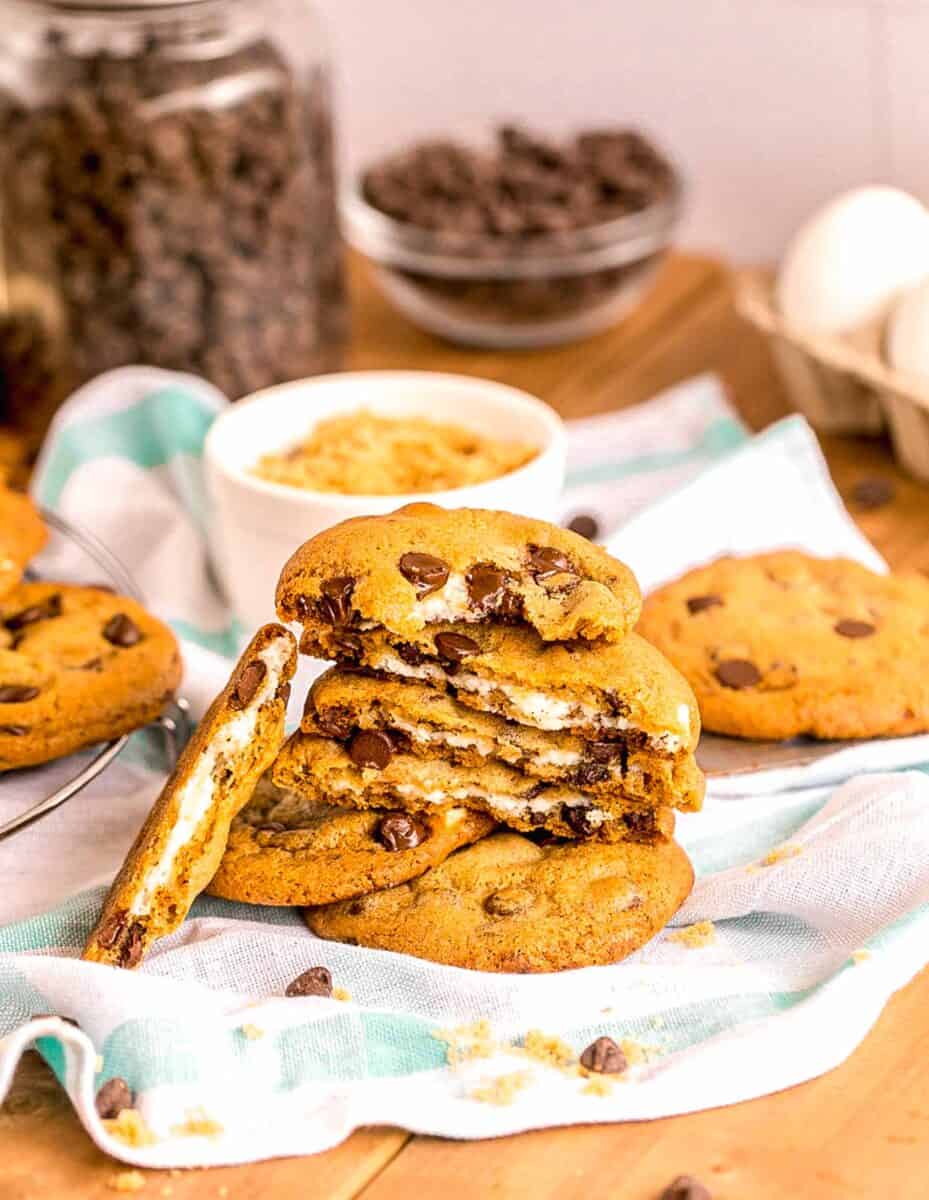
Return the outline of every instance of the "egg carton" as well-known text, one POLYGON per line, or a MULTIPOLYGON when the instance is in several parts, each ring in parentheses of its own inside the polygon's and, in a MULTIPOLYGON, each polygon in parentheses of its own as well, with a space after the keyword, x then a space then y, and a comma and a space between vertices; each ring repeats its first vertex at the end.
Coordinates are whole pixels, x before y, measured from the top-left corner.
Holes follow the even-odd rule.
POLYGON ((888 367, 883 355, 884 322, 876 322, 845 336, 809 335, 787 324, 776 306, 773 272, 748 270, 738 273, 736 280, 736 305, 741 316, 768 337, 775 362, 792 403, 817 428, 825 432, 877 435, 887 428, 899 463, 916 478, 929 481, 929 384, 888 367))

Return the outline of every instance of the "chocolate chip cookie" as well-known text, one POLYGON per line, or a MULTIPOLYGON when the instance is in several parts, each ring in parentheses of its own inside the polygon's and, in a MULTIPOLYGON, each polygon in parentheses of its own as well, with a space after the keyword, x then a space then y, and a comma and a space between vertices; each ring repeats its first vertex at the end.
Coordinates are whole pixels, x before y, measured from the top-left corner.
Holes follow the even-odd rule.
POLYGON ((321 905, 401 884, 442 862, 451 852, 492 832, 494 821, 483 814, 455 807, 416 816, 405 811, 349 810, 280 790, 266 779, 260 781, 254 796, 234 819, 223 858, 207 891, 212 895, 253 904, 288 905, 321 905))
POLYGON ((400 808, 417 814, 459 805, 485 812, 499 822, 521 830, 544 829, 561 838, 593 837, 610 842, 627 839, 651 840, 670 837, 674 827, 671 810, 628 800, 621 794, 594 797, 564 785, 547 785, 495 761, 471 767, 397 751, 382 733, 364 731, 347 748, 335 740, 298 733, 289 738, 272 769, 272 779, 279 786, 316 800, 361 808, 400 808))
POLYGON ((685 853, 672 841, 650 844, 577 842, 540 845, 526 837, 506 832, 493 835, 451 855, 443 864, 408 883, 363 897, 305 911, 311 931, 324 938, 403 953, 458 967, 497 972, 545 972, 618 962, 642 946, 667 924, 691 890, 694 874, 685 853))
POLYGON ((180 650, 171 631, 133 600, 96 588, 46 582, 22 583, 0 599, 0 771, 47 762, 139 728, 156 718, 180 681, 181 670, 180 650))
POLYGON ((638 586, 630 570, 579 534, 514 514, 467 509, 446 510, 430 504, 413 504, 388 515, 350 519, 321 533, 303 545, 283 568, 276 593, 279 618, 301 623, 324 657, 341 658, 345 649, 382 627, 398 638, 411 637, 450 621, 466 624, 490 621, 531 628, 543 640, 592 639, 619 640, 635 623, 641 609, 638 586))
MULTIPOLYGON (((651 752, 675 755, 691 753, 699 738, 699 715, 693 693, 682 675, 652 646, 633 632, 617 643, 546 643, 527 627, 439 622, 406 639, 382 629, 371 630, 343 649, 342 663, 394 678, 417 680, 444 690, 466 706, 545 731, 566 731, 589 741, 622 740, 651 752)), ((304 652, 325 658, 325 647, 307 630, 300 643, 304 652)))
POLYGON ((28 496, 0 485, 0 598, 5 595, 20 582, 25 566, 42 548, 47 538, 47 530, 37 510, 28 496))
POLYGON ((929 580, 876 574, 857 563, 843 559, 821 560, 796 551, 781 551, 745 558, 726 557, 692 571, 655 592, 647 600, 639 629, 688 679, 697 695, 705 727, 715 732, 752 739, 783 739, 804 735, 830 740, 913 734, 929 730, 929 580))
POLYGON ((297 656, 295 639, 287 629, 275 624, 262 626, 243 654, 228 683, 202 719, 140 831, 105 900, 101 915, 85 946, 83 958, 122 967, 136 967, 154 940, 178 928, 197 895, 206 887, 219 866, 233 818, 253 794, 258 780, 271 764, 283 741, 286 705, 297 656))
POLYGON ((340 740, 351 756, 363 762, 373 754, 387 761, 398 748, 424 758, 438 757, 471 767, 500 762, 538 781, 559 784, 595 795, 623 795, 629 800, 693 811, 701 806, 705 782, 691 755, 644 749, 634 737, 592 742, 565 731, 543 731, 467 707, 445 693, 419 681, 373 677, 333 668, 318 678, 310 690, 301 727, 306 732, 340 740))

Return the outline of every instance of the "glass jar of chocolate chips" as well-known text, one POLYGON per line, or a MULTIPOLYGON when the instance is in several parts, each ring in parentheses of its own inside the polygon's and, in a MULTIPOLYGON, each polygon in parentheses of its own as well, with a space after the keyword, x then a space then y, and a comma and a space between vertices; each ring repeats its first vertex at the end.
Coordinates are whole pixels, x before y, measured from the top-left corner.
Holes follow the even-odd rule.
POLYGON ((300 0, 96 0, 0 0, 0 223, 3 267, 0 291, 0 412, 25 426, 39 427, 73 387, 101 371, 131 362, 201 373, 233 399, 262 386, 336 367, 346 322, 346 303, 336 209, 328 64, 314 13, 300 0))

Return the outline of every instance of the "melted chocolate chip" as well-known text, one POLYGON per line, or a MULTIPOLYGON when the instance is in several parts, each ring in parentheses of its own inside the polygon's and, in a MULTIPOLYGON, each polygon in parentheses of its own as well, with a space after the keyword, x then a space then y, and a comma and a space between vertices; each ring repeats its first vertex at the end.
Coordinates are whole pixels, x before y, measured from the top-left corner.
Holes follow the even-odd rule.
POLYGON ((109 949, 114 946, 124 930, 126 921, 126 913, 122 912, 111 915, 100 928, 96 940, 101 947, 109 949))
POLYGON ((114 1119, 124 1110, 133 1106, 134 1099, 133 1094, 126 1081, 120 1077, 113 1077, 103 1084, 96 1094, 95 1103, 96 1110, 101 1119, 114 1119))
POLYGON ((264 823, 257 827, 259 832, 276 833, 284 832, 287 828, 283 823, 275 821, 270 821, 264 823))
POLYGON ((748 660, 738 659, 731 659, 720 662, 715 670, 716 679, 725 687, 735 690, 741 690, 756 686, 761 681, 762 676, 755 664, 748 660))
POLYGON ((142 640, 142 633, 135 624, 126 614, 118 613, 109 619, 103 629, 102 634, 105 639, 115 646, 122 648, 129 648, 142 640))
POLYGON ((352 576, 336 576, 323 582, 317 608, 321 619, 333 625, 340 625, 348 622, 352 611, 350 602, 355 582, 352 576))
POLYGON ((723 606, 723 600, 718 594, 707 594, 689 597, 686 602, 689 613, 694 615, 717 606, 723 606))
POLYGON ((586 1069, 593 1072, 604 1074, 618 1074, 623 1072, 627 1069, 628 1063, 625 1055, 620 1047, 613 1039, 604 1036, 596 1039, 593 1043, 587 1046, 580 1056, 581 1065, 586 1069))
POLYGON ((395 647, 397 653, 403 662, 411 666, 419 666, 425 661, 426 657, 424 653, 416 646, 408 643, 399 643, 395 647))
POLYGON ((580 764, 575 773, 575 782, 580 787, 586 787, 609 780, 611 772, 605 764, 594 762, 588 762, 580 764))
POLYGON ((413 586, 419 599, 443 587, 448 580, 449 572, 448 564, 436 557, 428 554, 416 552, 407 552, 400 559, 398 565, 400 572, 413 586))
POLYGON ((588 514, 578 514, 569 522, 567 528, 572 531, 589 540, 595 539, 599 532, 599 525, 596 519, 592 516, 588 514))
POLYGON ((393 745, 389 736, 385 732, 369 730, 362 730, 355 735, 348 748, 348 752, 354 764, 361 768, 369 767, 381 770, 388 766, 393 756, 393 745))
POLYGON ((29 727, 21 725, 11 724, 6 725, 0 725, 0 735, 5 735, 15 737, 25 736, 29 731, 29 727))
POLYGON ((453 664, 458 664, 468 657, 480 653, 480 648, 479 644, 467 636, 451 632, 440 632, 435 638, 436 649, 441 658, 453 664))
POLYGON ((712 1194, 706 1186, 694 1177, 687 1175, 682 1175, 675 1178, 662 1192, 658 1200, 712 1200, 712 1194))
POLYGON ((142 935, 144 931, 144 924, 135 921, 129 928, 120 957, 120 965, 127 968, 132 968, 140 962, 143 955, 143 944, 142 935))
POLYGON ((332 977, 330 971, 323 966, 315 966, 302 973, 291 982, 285 989, 285 996, 290 997, 316 996, 325 997, 332 997, 332 977))
POLYGON ((524 607, 522 597, 509 590, 504 590, 494 607, 495 614, 500 622, 511 623, 522 620, 524 615, 524 607))
POLYGON ((267 674, 267 667, 263 661, 256 659, 246 664, 240 673, 235 685, 233 695, 237 704, 244 708, 251 702, 259 689, 267 674))
POLYGON ((629 811, 624 814, 622 819, 630 837, 635 840, 643 839, 648 840, 654 837, 656 830, 655 815, 651 812, 635 812, 629 811))
POLYGON ((595 741, 587 744, 587 752, 594 761, 600 763, 610 763, 617 759, 625 758, 626 746, 622 741, 595 741))
POLYGON ((895 496, 895 486, 891 480, 883 477, 867 477, 856 482, 851 491, 851 498, 856 507, 863 510, 871 510, 884 506, 893 500, 895 496))
POLYGON ((868 622, 852 619, 841 619, 834 626, 834 631, 843 637, 855 639, 871 636, 876 632, 876 627, 868 622))
POLYGON ((412 849, 421 844, 428 836, 428 831, 425 825, 408 812, 396 811, 385 814, 377 826, 376 835, 381 844, 389 851, 394 852, 412 849))
POLYGON ((595 826, 590 820, 590 805, 570 805, 564 804, 561 811, 562 819, 579 837, 589 837, 595 832, 595 826))
POLYGON ((575 574, 573 567, 565 554, 553 547, 548 547, 529 545, 527 558, 529 569, 536 581, 540 582, 559 574, 566 573, 575 574))
POLYGON ((61 595, 56 593, 49 596, 39 603, 32 605, 8 618, 4 622, 6 628, 13 633, 27 626, 46 619, 50 619, 60 616, 62 611, 62 600, 61 595))
POLYGON ((402 753, 411 752, 413 743, 412 738, 404 731, 392 729, 387 731, 395 750, 402 753))
POLYGON ((339 662, 348 662, 352 663, 360 661, 363 651, 363 644, 361 638, 357 635, 348 631, 340 631, 332 634, 332 643, 334 652, 339 662))
MULTIPOLYGON (((332 706, 324 710, 322 714, 316 714, 316 725, 322 735, 341 741, 349 737, 354 727, 352 712, 345 706, 332 706)), ((308 715, 313 713, 312 696, 308 696, 304 712, 308 715)))
POLYGON ((11 703, 25 703, 39 696, 39 690, 36 686, 12 684, 0 685, 0 704, 11 703))
POLYGON ((468 572, 466 576, 469 598, 473 606, 480 608, 494 608, 502 597, 507 578, 507 572, 489 563, 480 563, 474 565, 468 572))

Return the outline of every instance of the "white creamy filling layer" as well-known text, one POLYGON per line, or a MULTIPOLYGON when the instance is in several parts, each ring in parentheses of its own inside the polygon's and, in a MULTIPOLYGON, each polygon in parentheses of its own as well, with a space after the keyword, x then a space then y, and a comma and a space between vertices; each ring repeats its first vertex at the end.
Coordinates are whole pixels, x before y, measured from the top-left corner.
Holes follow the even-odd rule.
MULTIPOLYGON (((456 688, 487 697, 496 690, 506 697, 513 709, 531 725, 549 731, 577 728, 593 723, 604 729, 634 730, 635 726, 623 716, 601 713, 591 705, 558 699, 539 691, 512 684, 491 681, 462 670, 450 677, 438 664, 426 663, 411 665, 389 651, 384 651, 371 662, 374 669, 440 684, 450 683, 456 688)), ((682 737, 670 732, 648 735, 649 746, 672 753, 677 752, 683 745, 682 737)), ((689 726, 689 711, 685 704, 678 709, 686 730, 689 726)))
POLYGON ((442 621, 477 620, 481 619, 482 613, 472 610, 465 576, 460 573, 451 573, 445 585, 417 602, 415 606, 415 613, 427 623, 442 621))
POLYGON ((438 744, 463 749, 473 749, 485 757, 492 755, 495 747, 492 740, 475 734, 463 734, 450 731, 432 731, 399 718, 391 718, 391 727, 407 734, 415 741, 424 745, 438 744))
POLYGON ((265 676, 248 707, 235 715, 216 733, 205 751, 200 755, 192 772, 177 794, 177 815, 161 857, 146 877, 130 909, 132 916, 145 916, 157 891, 171 880, 175 858, 190 841, 202 820, 207 816, 214 799, 213 773, 220 759, 241 753, 254 740, 259 708, 276 689, 280 680, 280 673, 290 657, 290 646, 282 639, 266 647, 258 656, 267 668, 265 676))

